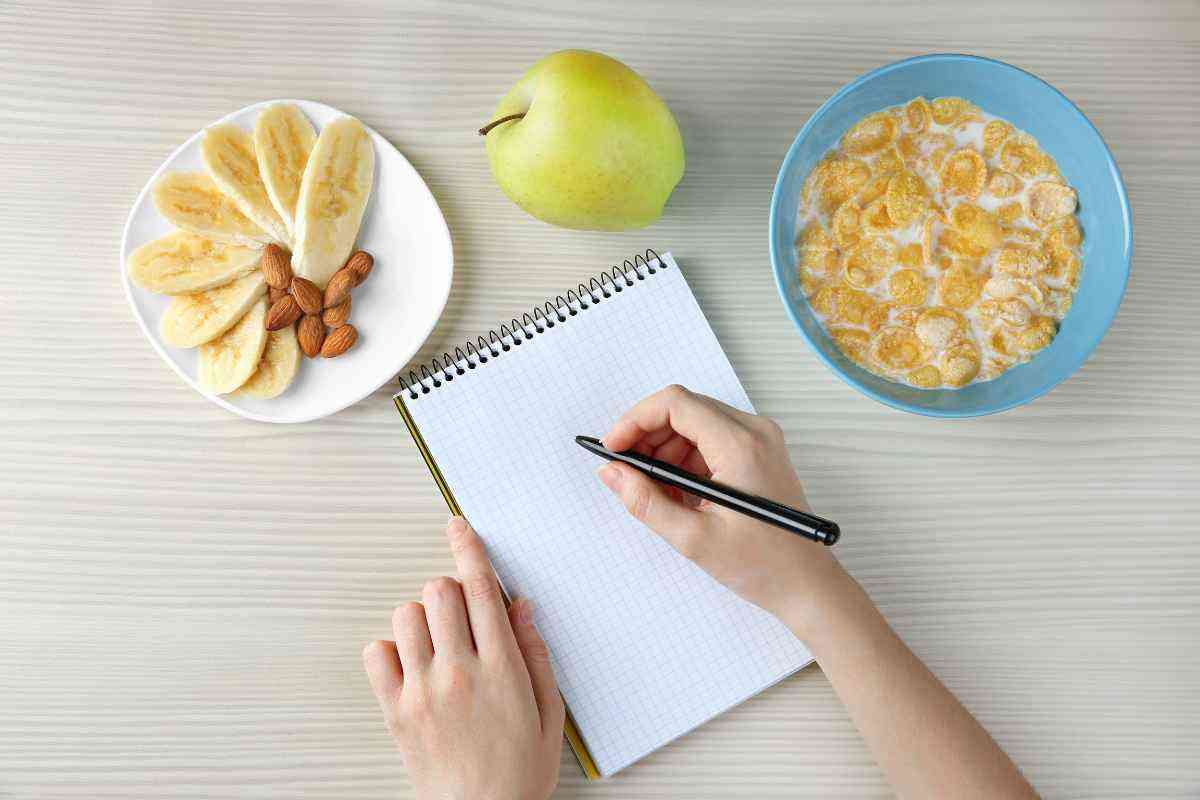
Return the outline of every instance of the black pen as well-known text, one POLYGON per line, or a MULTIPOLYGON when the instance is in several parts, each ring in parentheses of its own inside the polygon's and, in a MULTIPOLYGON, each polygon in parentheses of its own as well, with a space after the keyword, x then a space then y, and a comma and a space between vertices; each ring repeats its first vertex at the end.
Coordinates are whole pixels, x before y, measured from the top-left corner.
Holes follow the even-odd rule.
POLYGON ((615 452, 608 449, 596 438, 585 436, 575 436, 576 443, 591 452, 607 460, 623 462, 655 480, 714 503, 828 546, 834 545, 840 537, 840 528, 836 523, 797 509, 763 498, 750 495, 724 485, 699 477, 671 464, 642 455, 634 451, 615 452))

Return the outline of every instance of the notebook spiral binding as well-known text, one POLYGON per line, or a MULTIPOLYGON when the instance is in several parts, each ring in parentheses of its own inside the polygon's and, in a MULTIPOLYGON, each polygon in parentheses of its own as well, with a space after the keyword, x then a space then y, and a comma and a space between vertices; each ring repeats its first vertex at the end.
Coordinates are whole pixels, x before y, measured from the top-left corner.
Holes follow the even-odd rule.
POLYGON ((544 332, 613 296, 667 267, 654 249, 648 250, 600 273, 588 281, 533 308, 530 312, 488 331, 485 339, 483 335, 454 348, 454 353, 444 352, 441 358, 434 357, 429 363, 398 377, 399 384, 410 400, 414 400, 477 367, 544 332))

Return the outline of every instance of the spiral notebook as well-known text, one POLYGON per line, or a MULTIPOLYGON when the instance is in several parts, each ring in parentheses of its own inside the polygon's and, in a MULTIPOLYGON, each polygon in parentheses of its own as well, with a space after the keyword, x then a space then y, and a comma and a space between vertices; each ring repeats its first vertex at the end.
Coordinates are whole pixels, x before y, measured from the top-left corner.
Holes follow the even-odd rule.
POLYGON ((599 275, 402 378, 395 403, 453 513, 462 513, 482 536, 507 595, 530 597, 569 712, 567 737, 588 777, 609 776, 812 661, 802 644, 774 617, 737 597, 632 518, 594 475, 600 463, 573 441, 576 434, 602 435, 635 401, 673 382, 750 412, 752 406, 674 259, 650 251, 599 275))

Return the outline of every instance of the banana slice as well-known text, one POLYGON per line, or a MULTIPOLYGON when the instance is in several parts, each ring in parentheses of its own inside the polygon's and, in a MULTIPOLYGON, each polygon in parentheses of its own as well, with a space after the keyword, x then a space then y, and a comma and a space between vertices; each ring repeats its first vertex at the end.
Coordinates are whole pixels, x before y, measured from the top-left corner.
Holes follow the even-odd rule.
POLYGON ((374 180, 374 150, 369 136, 359 121, 351 117, 343 117, 326 125, 317 140, 304 172, 296 214, 296 232, 292 263, 295 273, 324 288, 333 274, 344 264, 354 245, 374 180))
POLYGON ((127 271, 132 281, 144 289, 160 294, 172 295, 198 292, 226 284, 257 268, 262 253, 256 249, 222 243, 187 231, 177 230, 170 234, 142 245, 131 254, 127 263, 127 271))
POLYGON ((265 109, 257 119, 253 136, 253 143, 260 172, 272 205, 285 224, 289 234, 294 236, 296 207, 304 171, 317 137, 312 125, 297 106, 290 104, 274 104, 265 109))
POLYGON ((231 328, 221 336, 200 346, 198 362, 198 381, 203 388, 217 394, 224 394, 232 392, 244 384, 256 370, 263 355, 267 340, 265 321, 267 302, 265 298, 259 298, 247 313, 231 328))
POLYGON ((219 188, 238 208, 245 215, 277 241, 286 244, 291 241, 286 226, 272 205, 260 173, 253 140, 243 129, 231 122, 208 128, 201 142, 201 156, 210 176, 219 188))
POLYGON ((260 399, 269 399, 277 396, 290 386, 298 371, 301 353, 293 325, 269 332, 265 349, 254 373, 239 389, 237 393, 260 399))
POLYGON ((267 290, 267 285, 260 269, 227 284, 202 292, 175 296, 160 320, 160 337, 169 345, 182 348, 195 347, 218 337, 235 325, 267 290))
POLYGON ((153 200, 160 214, 179 228, 219 241, 235 244, 260 247, 272 241, 271 237, 242 213, 220 190, 212 179, 205 172, 167 172, 156 182, 153 192, 153 200))

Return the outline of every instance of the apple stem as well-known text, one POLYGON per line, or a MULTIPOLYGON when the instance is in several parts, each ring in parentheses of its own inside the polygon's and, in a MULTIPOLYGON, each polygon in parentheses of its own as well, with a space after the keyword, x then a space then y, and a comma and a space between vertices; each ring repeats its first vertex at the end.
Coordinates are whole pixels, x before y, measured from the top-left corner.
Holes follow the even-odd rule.
POLYGON ((494 128, 503 123, 510 121, 518 120, 524 117, 525 113, 517 113, 502 117, 491 122, 478 130, 479 135, 485 136, 494 128))

